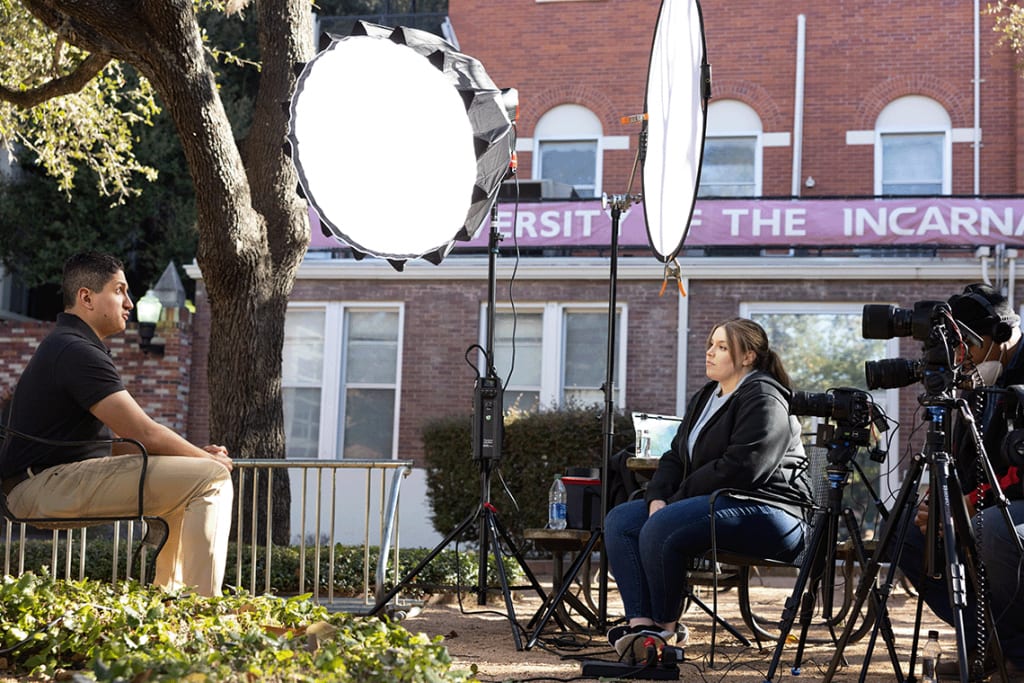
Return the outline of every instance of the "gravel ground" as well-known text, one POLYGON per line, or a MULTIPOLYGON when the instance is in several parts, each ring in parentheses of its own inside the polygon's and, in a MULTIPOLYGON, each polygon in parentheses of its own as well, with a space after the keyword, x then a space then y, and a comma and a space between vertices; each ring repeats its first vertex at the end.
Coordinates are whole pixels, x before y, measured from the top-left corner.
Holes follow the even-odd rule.
MULTIPOLYGON (((478 606, 475 596, 464 596, 461 607, 453 596, 427 602, 421 612, 403 622, 410 631, 442 636, 459 669, 476 665, 479 679, 486 682, 565 681, 599 680, 593 676, 583 677, 583 661, 615 662, 617 658, 601 634, 558 629, 553 620, 535 647, 518 651, 500 594, 493 596, 486 606, 478 606)), ((746 646, 719 628, 713 669, 710 660, 711 618, 693 606, 682 617, 691 634, 677 681, 765 681, 776 643, 746 646)), ((812 626, 805 644, 799 678, 792 670, 799 643, 799 631, 792 632, 772 680, 823 681, 835 650, 825 626, 812 626)), ((895 634, 897 655, 905 678, 908 674, 909 655, 913 634, 916 599, 898 586, 889 600, 888 610, 895 634)), ((772 622, 780 618, 785 601, 792 594, 792 579, 778 578, 751 590, 756 612, 772 622)), ((835 670, 832 680, 846 682, 859 680, 868 649, 869 637, 848 644, 844 652, 848 665, 835 670)), ((866 682, 887 683, 898 679, 884 643, 880 637, 871 657, 866 682)), ((719 613, 750 637, 739 613, 736 589, 719 594, 719 613)), ((515 593, 514 606, 518 622, 525 625, 541 603, 535 594, 515 593)), ((939 629, 941 642, 951 652, 955 645, 955 635, 952 629, 925 611, 921 630, 939 629)), ((613 582, 608 597, 610 621, 621 616, 621 605, 613 582)), ((705 591, 702 596, 709 605, 712 597, 705 591)))

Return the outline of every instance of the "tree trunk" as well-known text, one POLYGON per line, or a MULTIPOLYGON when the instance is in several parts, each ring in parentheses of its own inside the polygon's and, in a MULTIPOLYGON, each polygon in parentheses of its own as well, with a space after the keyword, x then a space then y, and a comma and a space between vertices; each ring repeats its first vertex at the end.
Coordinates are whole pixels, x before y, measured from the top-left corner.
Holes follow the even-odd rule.
MULTIPOLYGON (((237 458, 283 458, 285 453, 281 380, 284 317, 296 270, 304 255, 310 233, 304 202, 296 195, 297 177, 290 158, 284 152, 289 120, 284 105, 290 98, 297 76, 294 66, 313 56, 310 6, 305 0, 280 0, 255 3, 260 25, 262 73, 249 139, 245 143, 245 162, 235 141, 206 58, 191 0, 24 0, 27 7, 49 27, 83 49, 102 52, 133 65, 151 81, 175 122, 196 190, 199 242, 197 258, 209 296, 212 322, 209 363, 211 437, 237 458)), ((275 543, 289 542, 290 495, 287 477, 276 476, 273 494, 275 543)), ((265 526, 265 504, 259 504, 259 527, 265 526)), ((248 527, 250 496, 246 495, 244 519, 248 527)))

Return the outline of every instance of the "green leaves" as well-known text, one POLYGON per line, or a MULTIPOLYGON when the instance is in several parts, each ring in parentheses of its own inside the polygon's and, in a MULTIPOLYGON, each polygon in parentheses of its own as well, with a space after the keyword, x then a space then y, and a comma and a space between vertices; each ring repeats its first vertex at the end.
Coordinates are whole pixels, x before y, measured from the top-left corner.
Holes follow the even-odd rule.
POLYGON ((411 633, 395 623, 328 612, 302 596, 288 599, 246 596, 204 598, 186 593, 174 594, 132 583, 65 582, 30 573, 17 578, 4 577, 0 586, 0 648, 17 674, 52 675, 61 670, 90 670, 96 681, 285 681, 347 681, 371 683, 389 681, 472 681, 470 672, 451 670, 451 660, 440 639, 411 633))
POLYGON ((132 184, 138 175, 151 182, 157 178, 155 169, 140 163, 133 153, 133 127, 139 124, 149 125, 158 109, 151 85, 126 65, 112 60, 77 91, 24 108, 13 101, 18 93, 28 93, 59 78, 73 76, 89 55, 62 41, 32 17, 19 2, 8 6, 6 21, 0 22, 0 85, 8 91, 7 97, 0 91, 0 149, 12 155, 28 150, 65 193, 74 187, 79 166, 83 166, 95 172, 98 192, 118 203, 139 192, 132 184))

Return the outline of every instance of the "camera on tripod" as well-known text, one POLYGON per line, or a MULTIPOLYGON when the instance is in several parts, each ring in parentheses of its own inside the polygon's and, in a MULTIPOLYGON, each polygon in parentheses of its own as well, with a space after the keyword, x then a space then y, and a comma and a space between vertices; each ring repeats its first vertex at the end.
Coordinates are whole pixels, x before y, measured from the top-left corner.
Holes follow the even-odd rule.
POLYGON ((930 395, 946 394, 955 388, 972 388, 974 379, 968 374, 962 373, 958 364, 954 362, 958 347, 965 341, 974 344, 980 343, 980 339, 971 331, 958 325, 954 319, 949 304, 945 302, 924 300, 915 303, 913 309, 905 309, 890 305, 867 305, 863 306, 862 335, 864 339, 885 339, 908 336, 923 342, 922 358, 918 360, 896 358, 865 362, 865 377, 869 389, 889 389, 902 388, 920 380, 930 395))
MULTIPOLYGON (((835 424, 826 423, 819 424, 816 438, 818 445, 829 447, 831 453, 840 452, 854 454, 858 447, 871 447, 872 424, 880 431, 888 429, 888 424, 868 393, 860 389, 843 387, 830 389, 824 393, 794 392, 790 400, 790 413, 799 416, 815 416, 832 420, 835 424)), ((887 453, 876 446, 870 452, 871 459, 877 462, 883 462, 887 453)))

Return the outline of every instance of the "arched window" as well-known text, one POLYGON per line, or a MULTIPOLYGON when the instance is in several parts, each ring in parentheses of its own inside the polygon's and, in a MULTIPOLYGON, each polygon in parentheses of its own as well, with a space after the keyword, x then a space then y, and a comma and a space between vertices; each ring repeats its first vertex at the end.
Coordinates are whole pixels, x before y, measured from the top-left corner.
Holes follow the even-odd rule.
POLYGON ((931 98, 915 95, 901 97, 888 104, 879 115, 875 127, 875 193, 883 195, 928 195, 951 194, 951 119, 943 106, 931 98))
POLYGON ((736 100, 722 100, 711 103, 708 110, 706 136, 698 197, 756 197, 762 194, 762 167, 763 129, 761 120, 756 111, 746 104, 736 100))
POLYGON ((572 185, 579 197, 597 197, 601 191, 602 159, 602 126, 597 116, 587 108, 573 104, 565 104, 553 108, 544 114, 537 123, 534 134, 535 144, 532 174, 534 178, 572 185))

